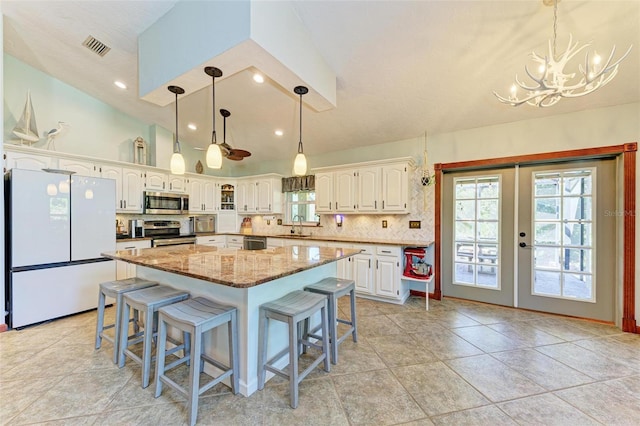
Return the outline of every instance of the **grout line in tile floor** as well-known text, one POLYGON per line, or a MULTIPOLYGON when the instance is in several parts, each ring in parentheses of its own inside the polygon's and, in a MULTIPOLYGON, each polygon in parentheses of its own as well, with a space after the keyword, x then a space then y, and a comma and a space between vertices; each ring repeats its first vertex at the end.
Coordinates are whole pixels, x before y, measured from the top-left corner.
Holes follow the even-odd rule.
MULTIPOLYGON (((359 343, 347 339, 340 345, 340 359, 329 374, 319 368, 302 382, 299 409, 288 408, 288 384, 276 378, 268 382, 266 388, 246 398, 232 395, 224 385, 217 385, 200 398, 198 424, 269 425, 308 424, 403 424, 422 425, 445 424, 587 424, 634 425, 640 423, 640 335, 626 334, 610 325, 459 300, 430 301, 430 311, 424 311, 424 299, 412 296, 403 306, 358 299, 359 343)), ((13 425, 49 423, 88 425, 117 424, 183 424, 187 421, 184 400, 168 389, 156 400, 149 388, 141 390, 139 368, 129 364, 121 370, 111 363, 111 347, 108 341, 99 351, 94 350, 95 310, 20 330, 0 333, 0 423, 13 425)), ((184 369, 176 374, 185 377, 184 369)), ((112 317, 114 308, 106 310, 112 317)))

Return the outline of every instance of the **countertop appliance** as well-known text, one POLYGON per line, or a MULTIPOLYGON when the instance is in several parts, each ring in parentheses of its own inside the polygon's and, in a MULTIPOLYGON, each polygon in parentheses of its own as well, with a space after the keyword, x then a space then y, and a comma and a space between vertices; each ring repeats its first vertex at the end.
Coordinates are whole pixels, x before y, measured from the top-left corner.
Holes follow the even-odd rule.
POLYGON ((195 234, 204 233, 215 233, 215 216, 208 215, 206 216, 195 216, 190 218, 190 225, 191 229, 195 234))
POLYGON ((5 290, 8 314, 6 319, 9 327, 16 328, 91 309, 97 306, 98 283, 115 279, 115 264, 109 259, 101 257, 101 253, 115 250, 113 227, 115 219, 116 192, 114 180, 75 175, 69 172, 14 169, 5 175, 5 290))
POLYGON ((195 244, 196 238, 194 234, 181 235, 180 232, 181 225, 179 221, 165 221, 153 220, 151 221, 145 221, 143 226, 145 237, 152 237, 152 247, 156 247, 174 245, 191 244, 195 244))
POLYGON ((267 248, 267 238, 262 236, 245 236, 243 240, 243 250, 259 250, 267 248))
POLYGON ((143 213, 148 214, 187 214, 189 210, 189 198, 188 194, 169 193, 145 191, 143 198, 143 213))

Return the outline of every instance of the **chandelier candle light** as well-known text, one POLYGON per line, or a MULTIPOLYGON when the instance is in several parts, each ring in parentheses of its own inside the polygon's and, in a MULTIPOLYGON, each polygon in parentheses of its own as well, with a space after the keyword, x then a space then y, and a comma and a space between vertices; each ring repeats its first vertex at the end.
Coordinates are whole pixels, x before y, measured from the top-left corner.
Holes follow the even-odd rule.
POLYGON ((607 61, 602 64, 602 58, 594 51, 593 55, 586 54, 584 68, 581 63, 578 67, 579 73, 573 72, 565 73, 565 68, 570 60, 581 51, 590 46, 591 42, 579 47, 577 41, 574 45, 571 33, 566 51, 558 56, 556 50, 557 26, 557 0, 542 0, 545 5, 554 3, 553 40, 548 41, 548 56, 543 57, 532 51, 531 58, 538 66, 533 74, 525 65, 525 73, 537 84, 529 85, 519 80, 516 74, 515 82, 511 87, 509 97, 504 97, 495 92, 493 92, 500 102, 516 106, 526 103, 533 106, 548 107, 556 104, 562 98, 571 98, 583 96, 593 92, 609 83, 617 75, 619 63, 631 52, 631 45, 618 61, 612 62, 616 49, 614 45, 607 61), (525 93, 522 97, 518 97, 518 88, 524 89, 525 93))
POLYGON ((178 134, 178 94, 183 94, 186 92, 181 87, 175 86, 169 86, 168 89, 171 92, 175 94, 176 103, 175 112, 176 119, 175 128, 175 134, 174 151, 172 156, 170 160, 170 170, 172 174, 181 175, 185 173, 185 161, 183 155, 182 157, 180 146, 178 134))
POLYGON ((298 146, 298 152, 295 158, 294 163, 294 167, 293 171, 295 175, 302 176, 306 175, 307 169, 307 162, 306 158, 303 153, 302 134, 302 96, 308 92, 308 88, 303 86, 298 86, 294 88, 294 92, 300 96, 300 112, 299 116, 300 122, 300 134, 298 146))
POLYGON ((215 67, 205 67, 205 73, 212 77, 212 138, 206 154, 206 161, 207 167, 214 169, 220 169, 222 165, 222 153, 216 139, 216 133, 215 118, 216 114, 215 103, 215 78, 223 75, 222 71, 215 67))

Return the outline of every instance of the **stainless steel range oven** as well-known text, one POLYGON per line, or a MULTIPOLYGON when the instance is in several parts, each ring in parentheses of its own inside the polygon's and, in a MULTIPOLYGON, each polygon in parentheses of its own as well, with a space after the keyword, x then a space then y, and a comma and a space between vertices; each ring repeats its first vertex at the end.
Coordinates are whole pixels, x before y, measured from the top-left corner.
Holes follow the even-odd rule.
POLYGON ((152 247, 157 247, 174 245, 195 244, 196 238, 194 234, 182 235, 180 233, 181 225, 179 221, 161 221, 155 220, 153 221, 145 221, 143 226, 144 228, 144 235, 152 238, 152 247))

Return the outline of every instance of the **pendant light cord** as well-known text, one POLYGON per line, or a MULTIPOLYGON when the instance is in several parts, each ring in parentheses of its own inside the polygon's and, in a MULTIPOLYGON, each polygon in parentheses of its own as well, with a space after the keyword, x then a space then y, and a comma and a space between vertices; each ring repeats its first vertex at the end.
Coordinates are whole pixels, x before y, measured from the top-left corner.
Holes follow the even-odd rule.
POLYGON ((176 138, 176 142, 177 152, 174 148, 174 152, 176 152, 180 153, 181 152, 180 147, 178 133, 178 122, 179 124, 178 117, 178 93, 175 93, 176 105, 175 111, 176 123, 176 133, 175 131, 176 138))
POLYGON ((557 55, 556 54, 556 49, 557 29, 557 4, 558 0, 554 0, 554 14, 553 35, 553 50, 554 62, 557 55))
POLYGON ((300 130, 299 137, 298 154, 303 153, 302 136, 302 94, 300 94, 300 105, 299 109, 300 111, 299 116, 299 120, 300 124, 299 128, 300 130))
POLYGON ((212 76, 212 121, 213 125, 212 134, 212 144, 217 144, 215 117, 216 113, 215 106, 215 76, 216 75, 212 76))

